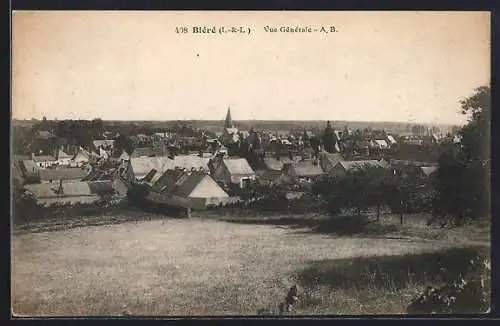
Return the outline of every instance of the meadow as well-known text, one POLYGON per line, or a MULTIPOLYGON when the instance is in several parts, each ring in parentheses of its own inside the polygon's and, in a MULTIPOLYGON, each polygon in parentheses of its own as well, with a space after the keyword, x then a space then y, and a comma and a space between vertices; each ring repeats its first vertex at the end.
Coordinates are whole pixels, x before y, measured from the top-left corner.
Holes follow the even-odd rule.
POLYGON ((258 221, 215 220, 210 218, 174 219, 162 219, 152 216, 150 220, 137 221, 36 233, 28 232, 12 235, 12 304, 14 315, 21 316, 109 316, 135 315, 139 316, 208 315, 257 315, 259 311, 275 312, 292 284, 299 285, 299 300, 294 313, 302 315, 321 314, 404 314, 411 299, 428 284, 436 281, 437 273, 436 261, 444 261, 457 274, 478 251, 489 248, 489 226, 465 226, 455 230, 430 229, 416 222, 400 227, 389 217, 382 218, 375 228, 368 227, 351 234, 344 234, 302 222, 286 223, 276 218, 258 221))

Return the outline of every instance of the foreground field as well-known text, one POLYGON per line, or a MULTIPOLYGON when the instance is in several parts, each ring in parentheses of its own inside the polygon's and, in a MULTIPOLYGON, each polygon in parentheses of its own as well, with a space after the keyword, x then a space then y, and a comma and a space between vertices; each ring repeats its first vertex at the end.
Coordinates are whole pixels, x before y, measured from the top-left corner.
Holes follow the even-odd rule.
POLYGON ((13 237, 12 274, 13 312, 18 315, 59 316, 87 315, 116 316, 126 313, 136 315, 228 315, 255 314, 261 309, 274 310, 292 284, 298 284, 301 291, 297 314, 376 314, 403 313, 412 296, 426 285, 428 275, 432 274, 437 257, 446 257, 445 250, 455 250, 454 256, 467 261, 467 252, 457 252, 455 248, 471 245, 454 241, 395 238, 336 236, 270 225, 248 225, 209 220, 193 219, 189 220, 157 220, 81 228, 51 232, 20 234, 13 237))

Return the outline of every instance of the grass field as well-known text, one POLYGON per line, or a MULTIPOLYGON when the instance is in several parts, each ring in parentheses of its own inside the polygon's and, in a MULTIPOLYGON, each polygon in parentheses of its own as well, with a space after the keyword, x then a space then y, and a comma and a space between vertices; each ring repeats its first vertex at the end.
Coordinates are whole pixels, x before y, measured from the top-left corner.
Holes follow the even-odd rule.
POLYGON ((157 219, 148 221, 78 228, 51 232, 18 234, 12 237, 12 304, 14 314, 24 316, 118 316, 126 313, 134 315, 254 315, 261 309, 274 310, 292 284, 299 284, 300 293, 296 314, 376 314, 403 313, 411 298, 432 279, 437 257, 450 257, 449 264, 459 266, 462 261, 466 262, 473 253, 467 248, 489 243, 484 237, 475 242, 474 235, 486 235, 490 231, 468 232, 468 236, 394 237, 368 234, 345 236, 313 231, 305 227, 292 228, 274 225, 247 224, 198 219, 157 219))

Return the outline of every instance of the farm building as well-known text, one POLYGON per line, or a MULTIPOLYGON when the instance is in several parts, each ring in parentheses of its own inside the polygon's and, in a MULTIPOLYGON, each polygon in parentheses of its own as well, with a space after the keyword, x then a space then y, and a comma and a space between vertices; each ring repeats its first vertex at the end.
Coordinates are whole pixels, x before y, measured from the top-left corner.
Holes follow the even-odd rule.
POLYGON ((215 206, 229 202, 234 200, 206 173, 201 171, 187 172, 179 170, 167 170, 158 180, 153 186, 147 198, 154 202, 179 207, 183 207, 201 210, 205 209, 209 206, 215 206))
POLYGON ((245 158, 217 158, 212 161, 212 174, 215 180, 222 182, 226 184, 236 184, 243 188, 247 182, 255 180, 256 176, 254 171, 250 166, 245 158))
POLYGON ((82 181, 83 178, 88 175, 88 172, 79 168, 54 168, 52 169, 40 169, 39 174, 41 183, 57 183, 61 181, 64 183, 77 182, 82 181))
POLYGON ((52 204, 62 204, 93 203, 99 200, 100 196, 95 192, 93 192, 88 182, 76 182, 64 184, 62 183, 56 184, 36 184, 26 185, 23 187, 35 196, 37 203, 44 206, 48 206, 52 204))

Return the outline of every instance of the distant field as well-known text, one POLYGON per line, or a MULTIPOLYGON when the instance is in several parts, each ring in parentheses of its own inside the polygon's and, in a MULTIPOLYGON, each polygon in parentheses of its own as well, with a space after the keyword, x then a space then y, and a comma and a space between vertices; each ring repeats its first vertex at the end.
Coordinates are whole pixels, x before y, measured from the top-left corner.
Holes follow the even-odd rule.
POLYGON ((20 315, 68 316, 75 315, 121 315, 125 312, 136 315, 207 315, 256 314, 259 309, 274 309, 293 283, 299 284, 301 300, 297 308, 297 314, 358 314, 403 313, 411 297, 425 285, 434 267, 432 262, 450 248, 454 250, 453 259, 468 261, 469 252, 465 249, 453 249, 472 245, 462 238, 436 238, 432 240, 402 238, 359 236, 336 236, 313 232, 306 228, 292 228, 272 225, 242 224, 200 219, 182 220, 156 220, 90 227, 51 232, 22 234, 13 236, 12 282, 13 311, 20 315))

